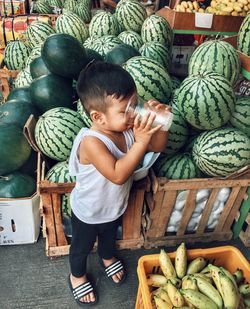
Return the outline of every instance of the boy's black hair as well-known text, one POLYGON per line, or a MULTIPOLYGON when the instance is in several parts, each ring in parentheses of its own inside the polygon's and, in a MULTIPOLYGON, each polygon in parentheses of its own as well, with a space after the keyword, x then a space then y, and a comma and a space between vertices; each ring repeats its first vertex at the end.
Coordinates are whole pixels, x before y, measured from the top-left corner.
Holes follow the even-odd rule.
POLYGON ((81 71, 77 83, 77 92, 81 102, 88 113, 93 109, 103 112, 107 111, 106 110, 106 96, 113 96, 117 99, 122 100, 131 97, 136 90, 136 86, 134 81, 130 74, 119 65, 102 62, 94 62, 81 71))

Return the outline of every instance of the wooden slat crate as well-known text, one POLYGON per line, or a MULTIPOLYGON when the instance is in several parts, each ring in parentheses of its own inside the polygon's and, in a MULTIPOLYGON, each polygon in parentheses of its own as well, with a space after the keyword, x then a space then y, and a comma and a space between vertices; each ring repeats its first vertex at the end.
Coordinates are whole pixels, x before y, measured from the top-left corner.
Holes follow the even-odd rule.
POLYGON ((166 178, 156 178, 152 169, 150 172, 152 190, 146 193, 146 199, 150 214, 150 219, 151 223, 149 228, 145 232, 145 248, 157 247, 162 245, 169 246, 176 245, 183 241, 188 243, 200 241, 206 242, 218 240, 228 240, 232 238, 232 234, 231 227, 250 183, 250 166, 248 166, 226 179, 220 179, 216 178, 204 179, 174 180, 170 180, 166 178), (176 233, 166 233, 166 229, 168 225, 175 203, 178 192, 183 190, 189 190, 182 213, 182 217, 176 233), (211 189, 210 194, 203 211, 196 230, 190 233, 186 231, 190 219, 196 207, 196 195, 199 189, 211 189), (223 210, 218 219, 216 226, 210 230, 206 229, 207 223, 219 190, 226 187, 230 188, 231 192, 226 202, 223 210))
POLYGON ((4 99, 7 99, 8 95, 9 95, 10 91, 9 79, 11 78, 15 79, 19 71, 14 70, 10 70, 1 68, 0 71, 0 84, 1 90, 3 94, 4 99))
MULTIPOLYGON (((61 207, 61 196, 66 193, 70 193, 74 187, 75 183, 51 183, 46 180, 41 180, 39 186, 39 190, 42 202, 44 224, 43 227, 44 236, 46 237, 46 255, 50 257, 65 255, 69 254, 69 245, 64 233, 62 224, 61 207)), ((134 249, 143 247, 144 239, 141 230, 142 211, 143 207, 145 190, 149 182, 148 177, 142 180, 134 183, 131 190, 127 208, 122 218, 122 239, 117 241, 117 249, 134 249)))
POLYGON ((241 231, 239 235, 240 238, 246 247, 250 247, 250 214, 249 212, 246 218, 241 231))

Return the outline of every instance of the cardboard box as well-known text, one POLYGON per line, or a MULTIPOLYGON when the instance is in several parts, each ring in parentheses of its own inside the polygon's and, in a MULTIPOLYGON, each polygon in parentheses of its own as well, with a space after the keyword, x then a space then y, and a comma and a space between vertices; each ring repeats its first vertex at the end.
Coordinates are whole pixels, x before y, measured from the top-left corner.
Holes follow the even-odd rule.
POLYGON ((238 32, 244 17, 236 16, 221 16, 212 14, 202 13, 188 13, 178 12, 174 10, 175 7, 178 1, 174 0, 170 2, 169 7, 165 7, 156 12, 156 14, 164 17, 169 23, 172 28, 178 30, 192 30, 208 32, 223 32, 228 33, 232 32, 236 33, 238 32))
POLYGON ((191 57, 195 49, 195 46, 173 46, 172 51, 172 63, 183 64, 188 64, 191 57))

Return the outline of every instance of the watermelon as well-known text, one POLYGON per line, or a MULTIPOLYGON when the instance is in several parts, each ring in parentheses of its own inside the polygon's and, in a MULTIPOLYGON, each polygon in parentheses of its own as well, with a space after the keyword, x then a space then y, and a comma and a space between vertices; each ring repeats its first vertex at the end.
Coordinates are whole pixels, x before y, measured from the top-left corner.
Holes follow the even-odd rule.
POLYGON ((26 101, 30 103, 30 104, 32 103, 30 93, 30 88, 28 87, 22 87, 18 88, 14 88, 10 93, 7 98, 7 101, 9 101, 13 99, 21 100, 22 101, 26 101))
POLYGON ((141 32, 141 36, 144 43, 151 42, 156 42, 164 45, 168 48, 172 47, 173 36, 173 32, 169 24, 165 18, 161 16, 153 14, 153 15, 149 16, 144 22, 142 26, 141 32))
POLYGON ((39 0, 35 2, 34 3, 34 12, 41 14, 51 14, 53 13, 52 10, 51 6, 46 2, 39 0))
POLYGON ((91 47, 90 48, 94 50, 100 54, 101 56, 105 57, 107 53, 111 50, 116 46, 122 43, 117 37, 110 35, 105 35, 105 36, 95 39, 91 47))
POLYGON ((230 121, 233 126, 238 129, 245 133, 249 138, 250 136, 250 97, 248 96, 244 96, 242 97, 238 97, 236 100, 235 109, 233 113, 232 114, 230 121))
POLYGON ((21 173, 17 171, 13 173, 0 177, 0 198, 20 198, 29 197, 33 195, 36 191, 36 181, 32 177, 27 174, 21 173))
POLYGON ((194 75, 201 74, 205 72, 214 72, 218 73, 222 75, 229 80, 233 86, 238 79, 240 72, 240 61, 237 52, 230 43, 217 40, 212 41, 208 41, 198 46, 192 55, 190 59, 188 68, 189 72, 189 75, 194 75))
POLYGON ((30 64, 30 72, 33 79, 35 79, 43 75, 47 75, 51 73, 50 72, 46 66, 42 58, 43 57, 39 57, 32 60, 32 62, 30 64))
POLYGON ((18 88, 22 87, 20 88, 26 87, 30 85, 32 81, 32 77, 30 73, 30 66, 26 67, 19 72, 15 80, 15 87, 18 88))
POLYGON ((92 49, 92 47, 96 40, 96 38, 90 36, 90 37, 87 38, 83 44, 83 47, 86 48, 92 49))
POLYGON ((64 12, 63 14, 59 15, 56 21, 56 29, 57 33, 62 33, 70 35, 76 39, 82 44, 88 38, 89 34, 88 28, 76 14, 71 12, 64 12))
POLYGON ((63 78, 63 77, 53 74, 48 74, 50 75, 45 75, 38 78, 33 81, 30 87, 30 92, 32 101, 42 113, 43 113, 53 108, 58 107, 72 107, 72 97, 73 93, 72 84, 72 80, 63 78))
POLYGON ((79 16, 83 23, 87 23, 88 24, 91 20, 91 11, 87 4, 83 2, 81 2, 75 7, 73 12, 79 16))
POLYGON ((27 66, 25 67, 29 66, 32 61, 36 58, 41 56, 41 46, 37 46, 33 48, 30 53, 28 58, 27 59, 25 64, 27 66))
POLYGON ((87 58, 86 62, 88 63, 94 60, 99 61, 104 61, 104 58, 97 52, 91 49, 87 48, 85 48, 86 56, 86 60, 87 58))
POLYGON ((123 67, 128 71, 133 78, 136 84, 138 94, 142 99, 146 101, 153 98, 163 103, 169 102, 172 92, 171 79, 167 71, 160 64, 155 61, 145 57, 141 56, 137 56, 130 59, 125 63, 123 67))
POLYGON ((42 58, 44 62, 47 67, 52 73, 60 75, 64 77, 74 78, 77 79, 80 72, 86 65, 86 54, 83 46, 73 37, 67 34, 56 34, 49 37, 45 42, 42 49, 42 58))
POLYGON ((188 134, 189 132, 188 127, 186 122, 177 109, 173 108, 172 109, 173 117, 173 121, 171 126, 169 130, 169 134, 167 146, 164 152, 165 153, 169 155, 175 154, 177 152, 183 147, 186 142, 188 138, 188 134))
POLYGON ((116 16, 119 23, 124 30, 131 30, 140 33, 142 25, 147 16, 146 9, 139 2, 135 1, 124 1, 117 6, 116 11, 116 16))
POLYGON ((250 15, 248 14, 243 21, 239 30, 238 38, 237 43, 238 50, 239 50, 250 57, 250 34, 249 36, 250 28, 250 15))
POLYGON ((27 39, 28 39, 28 43, 31 49, 32 49, 37 46, 41 46, 46 39, 46 38, 55 33, 55 31, 52 26, 47 23, 39 21, 36 21, 34 22, 28 26, 26 33, 27 39))
POLYGON ((181 83, 181 81, 176 77, 171 75, 172 86, 172 90, 174 91, 180 87, 181 83))
POLYGON ((93 122, 92 120, 86 111, 81 102, 80 99, 77 102, 77 111, 82 119, 84 123, 85 126, 89 128, 91 127, 93 122))
POLYGON ((137 56, 141 55, 140 54, 136 49, 129 45, 125 44, 120 44, 116 46, 110 51, 106 54, 106 62, 107 62, 120 65, 124 64, 127 60, 133 57, 137 56))
POLYGON ((62 11, 67 11, 72 12, 74 11, 78 4, 77 0, 65 0, 63 6, 64 10, 62 11))
POLYGON ((80 129, 84 126, 84 124, 79 114, 71 109, 59 107, 60 108, 55 108, 48 111, 41 116, 38 121, 35 128, 35 139, 38 146, 41 151, 50 158, 54 159, 58 161, 63 161, 67 160, 70 154, 73 142, 80 129))
POLYGON ((4 51, 4 61, 6 65, 6 67, 10 70, 22 70, 25 66, 26 59, 28 58, 29 54, 29 48, 22 42, 17 40, 15 41, 8 41, 7 45, 4 51))
POLYGON ((27 140, 23 134, 22 129, 18 125, 11 123, 13 124, 0 124, 0 145, 1 143, 0 152, 0 175, 5 175, 17 170, 26 162, 30 155, 31 151, 30 145, 27 140))
POLYGON ((142 45, 139 51, 141 54, 141 55, 154 60, 156 61, 168 70, 171 58, 171 54, 169 49, 163 45, 159 43, 155 42, 150 42, 142 45))
POLYGON ((195 162, 198 167, 206 174, 213 176, 226 176, 236 171, 241 168, 250 163, 250 138, 242 132, 236 129, 232 128, 223 128, 225 129, 220 129, 209 131, 203 133, 195 140, 192 153, 195 162))
POLYGON ((178 90, 178 102, 177 100, 178 109, 186 121, 194 127, 203 130, 211 130, 220 127, 228 122, 234 109, 235 101, 235 97, 234 92, 230 83, 225 77, 217 73, 209 72, 205 72, 201 75, 191 75, 184 80, 178 90))
POLYGON ((169 158, 168 156, 164 156, 157 160, 153 167, 157 176, 161 177, 165 177, 171 179, 187 179, 196 178, 200 176, 200 172, 189 154, 178 154, 169 158))
POLYGON ((140 48, 143 44, 141 37, 139 34, 133 31, 129 30, 125 31, 124 31, 119 34, 118 37, 124 44, 127 44, 133 47, 139 51, 140 48))
POLYGON ((89 25, 89 30, 90 36, 95 37, 101 37, 105 35, 111 35, 116 36, 120 33, 119 32, 118 22, 114 14, 112 14, 109 12, 104 11, 95 15, 92 19, 89 25))

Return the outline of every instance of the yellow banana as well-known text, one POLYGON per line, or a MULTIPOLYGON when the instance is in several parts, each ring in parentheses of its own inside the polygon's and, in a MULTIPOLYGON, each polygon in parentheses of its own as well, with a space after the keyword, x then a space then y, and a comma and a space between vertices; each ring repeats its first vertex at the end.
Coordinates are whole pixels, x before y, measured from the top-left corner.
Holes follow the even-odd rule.
POLYGON ((250 297, 250 284, 241 284, 239 287, 239 292, 244 295, 249 295, 250 297))
POLYGON ((187 301, 199 309, 218 309, 217 305, 209 298, 200 292, 189 289, 181 289, 180 291, 181 293, 184 297, 186 301, 187 301))
POLYGON ((203 257, 199 257, 197 258, 190 262, 190 263, 187 268, 187 274, 194 274, 199 272, 205 267, 207 263, 205 259, 203 257))
POLYGON ((236 282, 238 283, 236 284, 240 284, 242 282, 243 278, 243 271, 241 269, 237 269, 233 274, 234 277, 236 282))
POLYGON ((171 301, 174 306, 179 307, 184 306, 185 301, 184 300, 183 296, 182 296, 177 288, 172 284, 170 280, 168 280, 168 282, 166 286, 167 288, 167 292, 169 297, 171 301))
POLYGON ((210 270, 212 277, 213 280, 217 289, 221 295, 222 296, 223 296, 222 291, 222 290, 219 274, 220 270, 219 267, 215 266, 211 264, 209 264, 208 267, 210 270))
POLYGON ((197 274, 191 275, 195 278, 198 277, 202 278, 212 284, 213 282, 212 275, 211 278, 209 273, 209 277, 207 274, 199 273, 195 273, 197 274))
POLYGON ((217 289, 211 284, 206 280, 200 277, 196 277, 196 280, 199 291, 214 301, 218 308, 221 309, 223 308, 223 301, 221 296, 217 289))
POLYGON ((219 276, 221 285, 222 292, 222 296, 224 303, 224 307, 230 309, 237 309, 239 304, 240 298, 238 293, 233 283, 230 278, 223 273, 221 272, 219 272, 219 276))
POLYGON ((149 286, 158 287, 159 287, 167 283, 167 278, 165 276, 157 274, 151 274, 147 275, 147 283, 149 286))
POLYGON ((185 245, 185 243, 181 243, 180 247, 179 245, 176 251, 175 262, 175 268, 177 276, 182 279, 185 276, 187 268, 187 253, 185 245))
POLYGON ((207 266, 201 270, 202 271, 200 272, 205 274, 206 273, 210 273, 209 267, 207 266))
POLYGON ((189 309, 191 308, 187 306, 184 306, 180 307, 173 307, 173 309, 189 309))
POLYGON ((180 288, 182 284, 182 281, 180 279, 176 278, 170 278, 167 280, 171 281, 171 282, 176 288, 180 288))
POLYGON ((228 270, 223 267, 220 267, 220 269, 225 275, 229 277, 229 278, 233 283, 237 291, 238 287, 237 283, 234 277, 228 270))
POLYGON ((159 257, 159 261, 161 269, 166 278, 176 277, 176 274, 175 269, 171 261, 171 260, 167 254, 163 249, 161 249, 159 257))
POLYGON ((166 290, 160 287, 161 288, 159 288, 152 293, 153 295, 158 297, 162 299, 164 301, 170 304, 172 304, 170 299, 168 295, 166 290))
POLYGON ((172 305, 164 301, 160 298, 156 296, 154 296, 154 301, 157 309, 172 309, 173 307, 172 305))
POLYGON ((199 291, 198 290, 198 286, 197 288, 196 280, 190 276, 187 276, 183 278, 182 283, 182 289, 190 289, 199 291))

